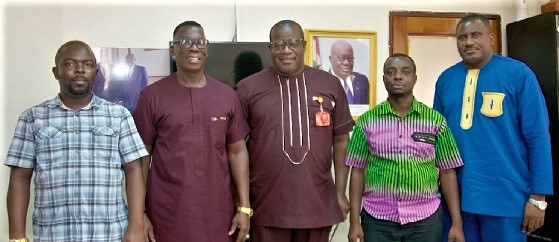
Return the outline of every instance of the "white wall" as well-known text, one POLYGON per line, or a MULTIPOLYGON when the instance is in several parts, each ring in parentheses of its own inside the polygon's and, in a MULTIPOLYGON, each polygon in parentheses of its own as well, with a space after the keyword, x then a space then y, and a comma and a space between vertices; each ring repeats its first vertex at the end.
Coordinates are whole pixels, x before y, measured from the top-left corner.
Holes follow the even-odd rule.
MULTIPOLYGON (((53 65, 55 52, 63 42, 74 39, 80 39, 93 46, 147 48, 166 48, 175 26, 185 20, 196 20, 204 26, 208 39, 216 41, 230 41, 234 38, 236 22, 238 41, 268 41, 269 28, 280 19, 292 19, 298 22, 305 28, 313 29, 356 30, 377 31, 377 69, 377 101, 385 100, 386 96, 380 77, 382 63, 388 55, 388 12, 394 10, 452 12, 477 12, 501 15, 503 32, 506 24, 516 20, 518 5, 524 4, 526 17, 539 14, 540 6, 548 0, 537 0, 525 3, 521 0, 489 0, 483 1, 459 0, 426 0, 422 1, 410 0, 391 1, 377 0, 348 0, 340 2, 336 0, 286 0, 282 1, 260 0, 122 0, 118 1, 98 0, 93 3, 76 4, 73 0, 45 0, 41 1, 17 0, 0 0, 1 13, 0 18, 0 34, 1 40, 0 57, 0 157, 5 157, 17 119, 25 109, 55 96, 58 91, 58 85, 50 71, 53 65)), ((9 168, 0 166, 0 196, 5 197, 9 176, 9 168)), ((0 240, 5 239, 8 233, 6 209, 3 204, 0 210, 0 240)), ((31 236, 30 223, 28 223, 28 236, 31 236)), ((4 203, 4 199, 0 199, 0 205, 4 203)))

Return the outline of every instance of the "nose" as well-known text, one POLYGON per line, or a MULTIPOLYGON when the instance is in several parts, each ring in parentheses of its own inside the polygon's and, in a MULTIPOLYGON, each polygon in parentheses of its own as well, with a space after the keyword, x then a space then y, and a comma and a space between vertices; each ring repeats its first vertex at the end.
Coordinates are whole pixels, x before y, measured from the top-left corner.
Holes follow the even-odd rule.
POLYGON ((283 53, 286 52, 290 52, 292 50, 289 46, 288 44, 285 44, 283 45, 282 46, 281 52, 283 53))
POLYGON ((199 49, 198 47, 194 42, 188 49, 188 51, 192 52, 196 52, 200 51, 200 47, 199 49))
POLYGON ((474 39, 472 37, 468 36, 466 40, 466 45, 473 45, 474 41, 474 39))
POLYGON ((75 73, 77 73, 84 74, 85 72, 85 68, 83 63, 77 63, 75 69, 75 73))

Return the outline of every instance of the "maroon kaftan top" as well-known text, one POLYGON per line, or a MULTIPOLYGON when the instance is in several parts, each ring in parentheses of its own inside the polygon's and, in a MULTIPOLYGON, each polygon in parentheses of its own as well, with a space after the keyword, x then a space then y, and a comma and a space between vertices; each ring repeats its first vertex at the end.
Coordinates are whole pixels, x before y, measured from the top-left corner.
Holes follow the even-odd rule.
POLYGON ((333 135, 347 134, 352 128, 353 124, 344 90, 337 78, 323 71, 305 67, 304 73, 291 77, 281 76, 272 67, 249 77, 239 83, 237 92, 251 130, 248 144, 250 160, 250 189, 251 204, 254 209, 253 225, 286 228, 315 228, 329 226, 342 221, 343 217, 338 203, 331 171, 332 164, 333 135), (319 96, 323 98, 323 110, 330 114, 331 124, 325 127, 317 127, 315 123, 315 114, 320 111, 319 96))
POLYGON ((147 182, 146 211, 154 226, 157 241, 230 241, 228 234, 234 212, 234 205, 231 192, 231 179, 229 163, 226 151, 226 144, 231 144, 244 139, 249 131, 237 97, 233 89, 208 76, 206 85, 201 88, 187 88, 178 83, 176 73, 165 78, 149 86, 142 92, 133 116, 140 134, 145 144, 152 147, 152 163, 147 182))

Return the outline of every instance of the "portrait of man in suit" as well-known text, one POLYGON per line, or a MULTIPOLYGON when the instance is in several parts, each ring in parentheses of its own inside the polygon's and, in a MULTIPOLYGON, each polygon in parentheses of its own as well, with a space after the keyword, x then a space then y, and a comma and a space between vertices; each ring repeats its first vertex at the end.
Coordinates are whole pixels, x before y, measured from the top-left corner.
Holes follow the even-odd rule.
POLYGON ((369 104, 369 81, 366 76, 353 70, 356 58, 355 59, 353 48, 350 43, 343 39, 339 39, 332 43, 329 58, 331 66, 329 73, 330 73, 338 78, 344 88, 349 104, 369 104))
POLYGON ((129 67, 128 72, 128 83, 127 87, 128 93, 128 103, 124 105, 129 109, 133 110, 138 100, 140 92, 148 85, 148 76, 146 68, 144 66, 136 65, 136 58, 134 54, 128 53, 125 58, 127 66, 129 67))

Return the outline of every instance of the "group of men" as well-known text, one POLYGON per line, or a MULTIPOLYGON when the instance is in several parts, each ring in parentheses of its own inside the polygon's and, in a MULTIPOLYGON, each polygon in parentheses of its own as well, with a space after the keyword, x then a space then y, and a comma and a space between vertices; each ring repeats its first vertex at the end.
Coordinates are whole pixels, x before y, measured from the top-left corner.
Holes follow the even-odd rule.
MULTIPOLYGON (((35 171, 35 202, 33 214, 34 241, 180 241, 327 242, 332 225, 342 222, 350 212, 349 241, 526 241, 526 235, 543 225, 546 195, 551 194, 551 159, 547 111, 534 74, 523 63, 491 53, 493 39, 487 19, 480 15, 469 15, 459 22, 457 28, 457 46, 463 61, 446 70, 437 81, 434 111, 413 98, 413 88, 417 80, 415 63, 408 55, 393 54, 385 61, 383 79, 389 98, 361 116, 355 123, 350 114, 347 96, 340 77, 304 65, 305 41, 302 27, 292 20, 282 20, 271 28, 269 37, 272 66, 242 80, 234 90, 203 73, 208 43, 201 25, 192 21, 183 22, 175 28, 170 53, 176 60, 177 72, 143 89, 132 116, 124 107, 102 100, 91 92, 97 70, 95 57, 88 45, 80 41, 66 42, 57 52, 53 73, 60 85, 60 93, 53 99, 26 110, 19 119, 6 162, 11 168, 8 196, 9 236, 12 242, 27 241, 25 230, 31 178, 35 171), (122 197, 121 184, 126 176, 127 207, 122 197), (350 200, 344 195, 351 166, 350 200), (447 227, 443 225, 445 210, 451 216, 447 227), (447 205, 441 203, 439 183, 447 205)), ((340 63, 351 62, 344 56, 340 63)))

